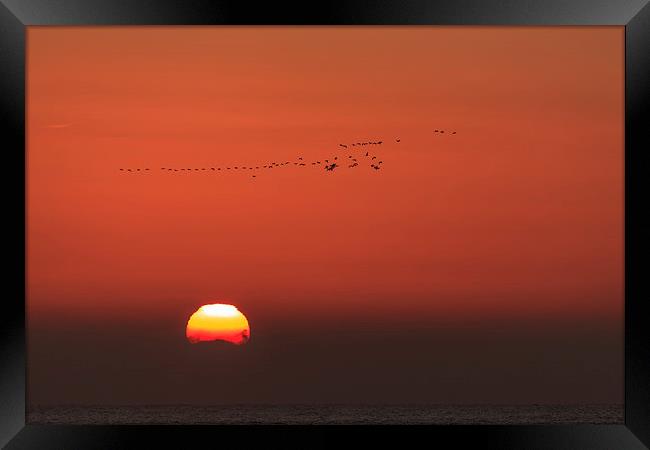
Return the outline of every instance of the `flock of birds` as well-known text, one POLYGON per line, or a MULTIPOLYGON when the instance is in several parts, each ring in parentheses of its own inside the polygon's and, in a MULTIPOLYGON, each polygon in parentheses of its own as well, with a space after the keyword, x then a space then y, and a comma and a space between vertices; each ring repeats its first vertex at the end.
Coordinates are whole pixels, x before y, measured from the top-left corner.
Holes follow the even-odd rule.
MULTIPOLYGON (((336 156, 325 159, 306 162, 301 155, 295 161, 274 162, 270 162, 266 164, 246 166, 242 165, 206 167, 196 168, 180 168, 160 167, 159 170, 166 173, 170 173, 183 172, 188 173, 199 172, 250 171, 252 179, 257 177, 255 171, 264 170, 268 170, 292 165, 296 167, 319 166, 323 168, 326 172, 332 172, 336 169, 343 167, 350 169, 360 166, 360 162, 368 162, 370 168, 376 171, 381 170, 383 161, 368 150, 364 153, 356 154, 347 154, 347 158, 336 156)), ((371 146, 381 146, 385 142, 380 140, 378 141, 371 141, 359 142, 348 144, 339 144, 340 150, 347 150, 353 148, 371 146)), ((119 171, 125 173, 151 173, 153 169, 147 168, 120 168, 119 171)), ((433 133, 444 134, 445 130, 436 129, 433 133)), ((401 138, 396 138, 395 142, 400 144, 401 138)), ((457 131, 448 132, 448 134, 455 135, 457 131)))

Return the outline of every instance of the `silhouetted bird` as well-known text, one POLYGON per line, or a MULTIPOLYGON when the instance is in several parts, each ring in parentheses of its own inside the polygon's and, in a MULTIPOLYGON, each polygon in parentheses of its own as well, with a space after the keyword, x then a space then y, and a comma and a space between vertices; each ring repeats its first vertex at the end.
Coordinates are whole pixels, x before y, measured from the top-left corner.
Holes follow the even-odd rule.
POLYGON ((369 152, 366 152, 365 156, 369 156, 369 152))
POLYGON ((131 172, 132 170, 131 169, 127 169, 127 171, 131 172))
POLYGON ((396 139, 396 142, 400 142, 400 139, 396 139))
POLYGON ((454 132, 450 133, 452 134, 456 134, 455 130, 454 132))
POLYGON ((376 159, 376 156, 374 156, 371 158, 372 160, 376 159))
POLYGON ((326 170, 328 171, 332 171, 337 167, 339 166, 335 163, 333 163, 330 165, 325 167, 326 170))
POLYGON ((118 169, 121 171, 124 171, 124 169, 122 168, 118 169))

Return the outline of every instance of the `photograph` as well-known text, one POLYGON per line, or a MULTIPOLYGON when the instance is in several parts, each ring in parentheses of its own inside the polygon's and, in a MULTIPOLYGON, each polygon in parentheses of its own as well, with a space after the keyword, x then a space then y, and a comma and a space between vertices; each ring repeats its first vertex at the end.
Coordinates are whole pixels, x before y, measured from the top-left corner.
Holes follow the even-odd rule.
POLYGON ((79 26, 27 26, 25 33, 25 422, 31 425, 625 425, 625 284, 626 32, 624 26, 264 26, 79 26))
POLYGON ((0 0, 0 133, 3 137, 3 222, 6 262, 0 330, 0 447, 4 450, 103 450, 237 448, 323 449, 427 446, 446 449, 527 450, 648 450, 650 446, 650 289, 647 282, 649 151, 650 0, 456 0, 261 2, 254 0, 167 0, 120 2, 109 0, 0 0))

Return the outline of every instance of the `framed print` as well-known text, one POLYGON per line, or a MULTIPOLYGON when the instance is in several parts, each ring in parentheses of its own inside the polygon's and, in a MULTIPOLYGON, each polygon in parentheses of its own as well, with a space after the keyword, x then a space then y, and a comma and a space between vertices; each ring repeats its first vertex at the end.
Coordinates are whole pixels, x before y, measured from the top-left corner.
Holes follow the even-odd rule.
POLYGON ((2 0, 0 8, 3 132, 6 161, 7 294, 2 329, 2 443, 7 449, 192 448, 211 442, 221 446, 329 447, 343 441, 363 445, 421 442, 457 447, 551 449, 644 449, 650 444, 648 321, 644 259, 647 249, 645 203, 650 8, 646 2, 430 2, 291 5, 218 1, 136 3, 2 0))

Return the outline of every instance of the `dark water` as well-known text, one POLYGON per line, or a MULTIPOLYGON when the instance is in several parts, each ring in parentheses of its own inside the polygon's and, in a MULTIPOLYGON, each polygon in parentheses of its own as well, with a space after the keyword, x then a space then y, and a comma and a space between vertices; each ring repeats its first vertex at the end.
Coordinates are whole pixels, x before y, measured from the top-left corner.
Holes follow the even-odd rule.
POLYGON ((96 406, 32 407, 28 413, 28 423, 43 424, 265 424, 316 425, 339 424, 425 424, 623 424, 623 405, 582 405, 578 406, 552 405, 497 406, 485 405, 466 406, 420 405, 389 405, 367 406, 331 405, 298 405, 266 406, 244 405, 222 406, 202 406, 171 405, 167 406, 116 406, 104 407, 96 406))

